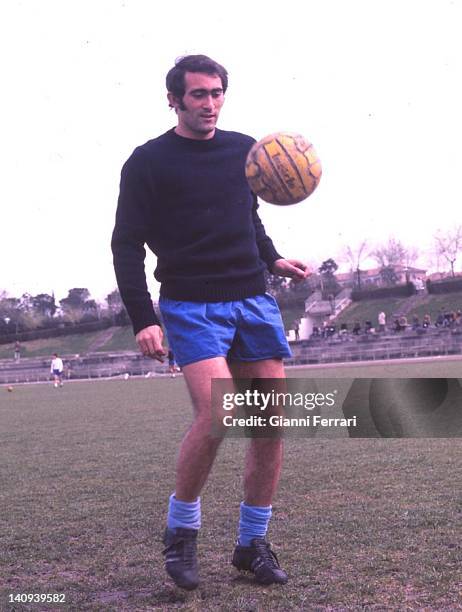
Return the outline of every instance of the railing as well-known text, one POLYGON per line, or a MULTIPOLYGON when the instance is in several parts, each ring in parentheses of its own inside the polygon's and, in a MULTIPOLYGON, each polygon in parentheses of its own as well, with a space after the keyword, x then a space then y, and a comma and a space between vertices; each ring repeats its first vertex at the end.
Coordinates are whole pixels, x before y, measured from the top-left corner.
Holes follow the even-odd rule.
MULTIPOLYGON (((96 354, 83 358, 67 357, 63 356, 64 367, 63 380, 106 378, 124 378, 132 376, 143 376, 148 377, 162 375, 168 371, 168 364, 161 364, 135 353, 108 354, 96 354)), ((1 360, 0 365, 0 384, 9 384, 31 382, 43 382, 51 379, 49 360, 37 358, 22 359, 20 363, 16 363, 12 360, 1 360)))

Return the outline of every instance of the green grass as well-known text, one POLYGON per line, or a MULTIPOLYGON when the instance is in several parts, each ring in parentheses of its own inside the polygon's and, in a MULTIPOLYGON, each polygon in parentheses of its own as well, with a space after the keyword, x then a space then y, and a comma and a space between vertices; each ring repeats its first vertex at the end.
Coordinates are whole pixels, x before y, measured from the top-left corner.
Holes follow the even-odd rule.
POLYGON ((462 292, 460 292, 442 295, 429 295, 425 296, 423 303, 419 305, 419 307, 412 310, 411 311, 408 316, 408 320, 412 320, 412 315, 417 314, 417 315, 421 321, 425 314, 430 314, 432 322, 434 323, 441 308, 446 312, 450 312, 460 310, 462 310, 462 292))
POLYGON ((299 320, 304 314, 304 304, 298 307, 287 308, 281 309, 281 313, 285 329, 288 330, 293 329, 294 321, 299 320))
MULTIPOLYGON (((53 338, 42 339, 21 343, 21 357, 28 357, 49 356, 55 352, 61 355, 83 354, 89 351, 94 342, 102 335, 106 333, 106 329, 102 331, 91 332, 80 334, 75 334, 53 338)), ((131 326, 113 328, 114 332, 112 337, 96 350, 100 351, 128 351, 137 349, 133 331, 131 326)), ((0 345, 0 359, 8 358, 12 358, 14 353, 14 343, 4 345, 0 345)))
MULTIPOLYGON (((53 338, 42 339, 21 343, 21 357, 30 357, 49 356, 56 352, 61 355, 78 354, 82 354, 89 350, 90 346, 100 332, 89 332, 87 333, 70 335, 53 338)), ((0 359, 13 357, 14 349, 14 343, 0 346, 0 359)))
MULTIPOLYGON (((190 403, 182 377, 144 380, 75 382, 56 390, 50 385, 18 385, 11 394, 0 388, 0 579, 0 610, 14 609, 7 604, 8 593, 66 593, 66 610, 262 610, 460 610, 462 547, 462 500, 459 483, 462 466, 461 440, 287 439, 285 465, 275 503, 270 537, 291 579, 285 587, 258 587, 230 566, 230 557, 236 532, 245 439, 226 439, 202 497, 203 525, 200 542, 201 586, 191 594, 175 589, 164 573, 160 551, 168 497, 174 485, 174 464, 179 442, 191 418, 190 403)), ((355 368, 292 369, 290 376, 358 375, 355 368)), ((402 365, 372 366, 362 375, 404 375, 402 365)), ((407 366, 406 375, 440 375, 429 361, 425 371, 420 364, 407 366)), ((460 362, 446 362, 446 375, 460 370, 460 362)), ((14 608, 37 610, 36 606, 14 608)))
POLYGON ((400 298, 386 298, 381 300, 365 300, 353 303, 347 308, 337 317, 336 322, 338 326, 343 323, 348 324, 350 331, 355 321, 359 321, 363 328, 365 321, 370 320, 374 328, 378 325, 377 316, 382 309, 386 315, 388 323, 392 322, 394 316, 406 302, 406 299, 400 298))
POLYGON ((116 329, 111 339, 102 346, 100 347, 99 351, 116 351, 133 350, 137 350, 137 346, 133 332, 132 326, 127 326, 125 327, 120 327, 116 329))
MULTIPOLYGON (((337 317, 336 324, 347 323, 350 329, 355 321, 359 321, 363 327, 366 320, 370 320, 373 326, 378 325, 377 317, 379 312, 383 310, 387 317, 387 321, 389 325, 392 323, 394 315, 398 313, 402 307, 406 305, 407 298, 388 298, 377 300, 364 300, 360 302, 354 302, 337 317)), ((456 311, 462 308, 462 291, 443 295, 433 295, 427 294, 418 305, 407 313, 407 318, 410 322, 414 314, 418 315, 421 321, 426 313, 430 314, 433 324, 441 307, 446 311, 456 311)))

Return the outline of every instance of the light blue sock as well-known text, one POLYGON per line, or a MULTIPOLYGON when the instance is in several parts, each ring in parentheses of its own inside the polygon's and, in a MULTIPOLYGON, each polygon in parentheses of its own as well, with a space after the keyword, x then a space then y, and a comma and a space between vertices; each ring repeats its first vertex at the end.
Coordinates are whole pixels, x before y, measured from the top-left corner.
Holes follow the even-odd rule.
POLYGON ((251 546, 251 539, 265 537, 268 529, 268 525, 272 514, 272 506, 263 507, 246 505, 243 501, 240 505, 239 538, 239 544, 243 546, 251 546))
POLYGON ((200 498, 199 496, 195 502, 185 502, 177 500, 174 493, 169 497, 169 504, 167 520, 167 525, 169 529, 183 528, 199 530, 201 524, 201 513, 200 498))

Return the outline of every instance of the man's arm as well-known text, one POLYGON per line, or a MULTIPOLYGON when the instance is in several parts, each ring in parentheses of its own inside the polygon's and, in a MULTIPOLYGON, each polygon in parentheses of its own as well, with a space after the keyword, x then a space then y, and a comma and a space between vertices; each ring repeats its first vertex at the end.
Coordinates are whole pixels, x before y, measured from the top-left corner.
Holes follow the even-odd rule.
POLYGON ((270 272, 275 275, 291 278, 295 282, 299 282, 308 276, 312 272, 307 265, 299 260, 295 259, 285 259, 277 252, 271 240, 267 235, 257 211, 258 207, 257 197, 254 195, 253 217, 256 234, 256 239, 261 259, 265 262, 270 272))
POLYGON ((116 219, 111 243, 115 273, 121 297, 131 320, 138 345, 143 354, 151 356, 160 360, 164 352, 162 345, 162 332, 158 318, 154 310, 150 294, 147 287, 144 262, 146 254, 145 247, 150 221, 149 213, 154 195, 147 162, 141 150, 136 149, 122 169, 116 219))

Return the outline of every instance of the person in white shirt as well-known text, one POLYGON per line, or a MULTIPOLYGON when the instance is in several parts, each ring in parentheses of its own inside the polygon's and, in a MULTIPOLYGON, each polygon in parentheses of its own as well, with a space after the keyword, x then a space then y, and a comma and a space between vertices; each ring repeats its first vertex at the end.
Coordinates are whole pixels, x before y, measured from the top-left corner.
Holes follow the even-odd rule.
POLYGON ((62 360, 55 352, 52 357, 51 366, 50 371, 54 378, 54 386, 55 388, 63 386, 62 378, 63 370, 63 362, 62 360))
POLYGON ((379 330, 380 332, 384 332, 385 331, 386 323, 386 315, 382 310, 378 315, 379 330))

